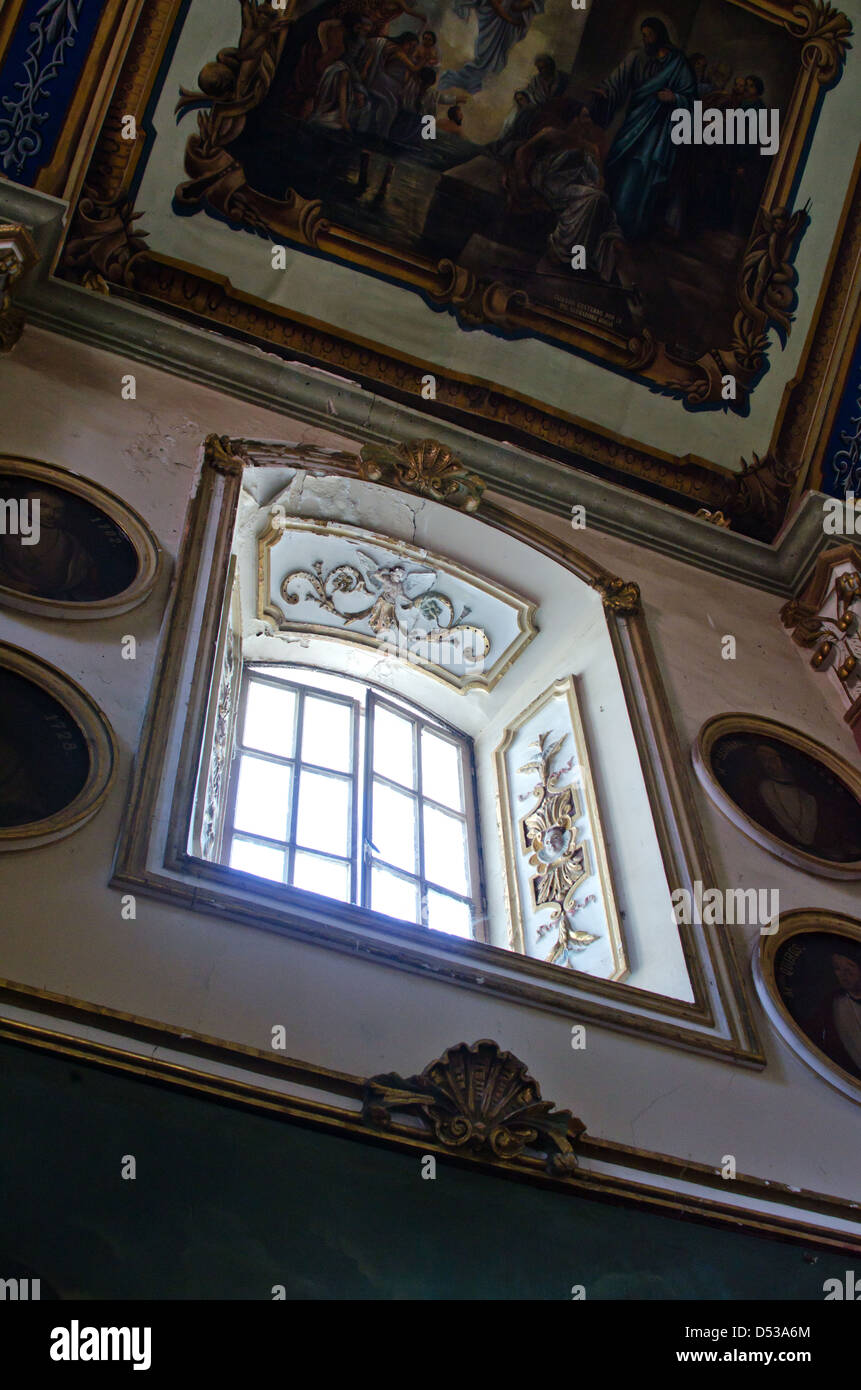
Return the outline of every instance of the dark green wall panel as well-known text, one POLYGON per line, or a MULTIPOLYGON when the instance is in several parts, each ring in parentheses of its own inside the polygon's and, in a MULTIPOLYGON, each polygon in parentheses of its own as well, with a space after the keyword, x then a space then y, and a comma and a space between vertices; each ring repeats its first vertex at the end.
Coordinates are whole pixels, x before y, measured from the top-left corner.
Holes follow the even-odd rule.
POLYGON ((793 1245, 551 1191, 438 1162, 436 1181, 421 1179, 419 1157, 297 1126, 277 1119, 5 1042, 0 1051, 0 1278, 28 1274, 51 1284, 61 1297, 270 1299, 272 1285, 285 1284, 289 1298, 415 1298, 570 1299, 572 1285, 583 1284, 590 1299, 821 1299, 824 1278, 844 1275, 846 1258, 808 1254, 793 1245), (137 1179, 121 1179, 122 1157, 136 1157, 137 1179))

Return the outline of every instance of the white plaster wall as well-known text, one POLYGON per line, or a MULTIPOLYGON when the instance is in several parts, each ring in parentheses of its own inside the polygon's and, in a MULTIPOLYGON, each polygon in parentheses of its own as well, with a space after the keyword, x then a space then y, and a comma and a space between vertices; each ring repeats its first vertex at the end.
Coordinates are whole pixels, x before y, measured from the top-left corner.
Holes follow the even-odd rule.
MULTIPOLYGON (((135 613, 103 623, 61 625, 0 610, 0 638, 31 649, 73 676, 95 697, 115 727, 122 751, 119 780, 102 812, 76 835, 47 848, 0 856, 0 977, 263 1048, 275 1022, 286 1025, 290 1055, 364 1076, 394 1069, 410 1074, 460 1039, 491 1038, 525 1058, 547 1097, 581 1116, 592 1134, 714 1164, 732 1152, 741 1171, 856 1199, 861 1198, 857 1153, 858 1107, 814 1076, 772 1033, 755 1001, 753 1007, 768 1056, 767 1070, 754 1072, 590 1026, 586 1050, 573 1052, 566 1019, 208 917, 139 897, 136 921, 122 921, 119 893, 106 887, 151 675, 165 586, 135 613), (138 661, 120 660, 120 637, 130 631, 138 637, 138 661)), ((129 363, 31 329, 0 371, 2 450, 47 459, 108 484, 142 512, 167 550, 175 554, 200 441, 209 431, 262 438, 289 438, 285 419, 139 367, 137 401, 121 401, 119 380, 129 363)), ((686 745, 706 717, 725 709, 748 709, 804 728, 849 757, 858 756, 836 708, 776 621, 781 601, 588 531, 576 533, 577 545, 623 576, 640 581, 675 716, 686 745), (720 636, 729 631, 739 639, 736 662, 721 661, 720 636)), ((821 905, 858 914, 858 887, 808 877, 781 864, 736 831, 696 792, 719 870, 728 884, 780 887, 782 909, 821 905)), ((335 437, 297 426, 295 436, 343 448, 335 437)))

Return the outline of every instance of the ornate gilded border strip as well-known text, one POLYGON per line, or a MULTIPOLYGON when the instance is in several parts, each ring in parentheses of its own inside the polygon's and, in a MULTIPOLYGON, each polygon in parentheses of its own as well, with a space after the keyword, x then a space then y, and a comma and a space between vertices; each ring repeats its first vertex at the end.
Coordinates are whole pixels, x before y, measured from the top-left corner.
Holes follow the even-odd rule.
MULTIPOLYGON (((519 836, 507 760, 508 752, 518 733, 531 718, 558 697, 563 697, 569 710, 571 734, 579 777, 577 791, 584 798, 593 847, 585 851, 594 862, 593 872, 598 876, 608 933, 608 945, 613 963, 612 980, 623 980, 629 969, 624 940, 606 848, 601 818, 596 796, 574 675, 569 675, 555 680, 508 724, 494 753, 497 781, 500 791, 500 817, 511 926, 511 947, 520 954, 525 954, 524 925, 524 908, 516 863, 523 851, 519 836)), ((564 925, 564 905, 550 902, 547 907, 559 905, 564 925)))

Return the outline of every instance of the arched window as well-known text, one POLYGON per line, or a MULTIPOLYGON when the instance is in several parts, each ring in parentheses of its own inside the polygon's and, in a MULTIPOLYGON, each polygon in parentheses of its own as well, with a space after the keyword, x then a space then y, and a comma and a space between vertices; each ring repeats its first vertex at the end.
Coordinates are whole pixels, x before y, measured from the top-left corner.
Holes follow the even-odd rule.
POLYGON ((273 663, 245 665, 243 673, 221 843, 221 862, 257 876, 467 939, 485 939, 471 740, 416 705, 365 681, 314 668, 273 663))
POLYGON ((592 1018, 721 1055, 753 1056, 734 954, 720 931, 674 917, 673 896, 715 881, 707 849, 679 768, 682 758, 636 588, 572 547, 560 521, 552 531, 493 501, 480 514, 357 477, 351 460, 314 452, 313 471, 295 462, 296 446, 245 442, 241 459, 211 440, 192 512, 144 744, 112 882, 329 950, 579 1018, 592 1018))

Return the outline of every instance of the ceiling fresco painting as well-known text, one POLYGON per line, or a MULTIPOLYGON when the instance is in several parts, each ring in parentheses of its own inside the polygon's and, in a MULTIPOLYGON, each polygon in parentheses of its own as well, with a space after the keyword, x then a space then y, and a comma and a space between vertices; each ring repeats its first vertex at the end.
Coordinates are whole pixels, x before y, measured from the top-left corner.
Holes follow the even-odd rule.
POLYGON ((739 109, 787 126, 796 78, 810 85, 791 35, 719 0, 685 6, 675 28, 685 50, 673 46, 662 20, 641 26, 639 0, 594 0, 582 31, 559 2, 509 0, 502 14, 486 0, 424 2, 429 16, 390 0, 323 0, 289 22, 268 7, 245 6, 239 43, 200 69, 198 90, 181 95, 180 112, 206 99, 208 110, 186 145, 186 174, 174 193, 181 210, 206 208, 246 227, 335 256, 409 285, 468 324, 481 322, 503 333, 540 336, 643 376, 694 405, 722 401, 722 378, 731 371, 748 390, 764 366, 764 332, 771 323, 788 332, 794 300, 790 262, 807 213, 786 206, 813 112, 803 99, 782 142, 760 145, 674 145, 670 131, 670 84, 690 103, 698 99, 725 116, 739 109), (534 18, 545 49, 517 62, 534 18), (476 54, 461 62, 467 29, 476 54), (701 38, 712 56, 694 52, 701 38), (643 122, 646 102, 657 118, 643 122))
POLYGON ((811 433, 823 434, 823 380, 845 343, 827 305, 844 300, 856 258, 859 219, 844 71, 852 47, 853 19, 824 0, 668 0, 656 14, 630 0, 444 0, 144 0, 108 109, 82 172, 57 273, 91 289, 122 295, 352 378, 381 394, 695 511, 726 515, 736 529, 770 541, 811 468, 811 433))

